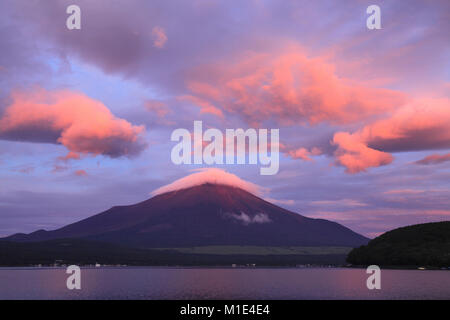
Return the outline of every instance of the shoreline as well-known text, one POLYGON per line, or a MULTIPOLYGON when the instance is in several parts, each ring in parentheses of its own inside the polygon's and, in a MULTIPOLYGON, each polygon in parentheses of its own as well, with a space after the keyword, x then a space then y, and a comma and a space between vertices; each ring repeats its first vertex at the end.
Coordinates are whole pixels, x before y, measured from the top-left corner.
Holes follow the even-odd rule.
MULTIPOLYGON (((101 266, 87 265, 80 265, 80 268, 85 269, 139 269, 232 269, 277 269, 349 269, 347 270, 356 269, 366 269, 368 266, 323 266, 319 265, 303 266, 231 266, 227 265, 219 266, 204 266, 200 265, 196 266, 187 266, 177 265, 171 266, 159 265, 149 266, 143 265, 139 266, 129 265, 116 266, 108 265, 101 266)), ((450 267, 445 268, 433 267, 411 266, 380 266, 381 269, 392 270, 406 270, 429 271, 450 271, 450 267)), ((66 266, 0 266, 0 270, 16 270, 20 269, 27 270, 41 270, 66 269, 68 265, 66 266)))

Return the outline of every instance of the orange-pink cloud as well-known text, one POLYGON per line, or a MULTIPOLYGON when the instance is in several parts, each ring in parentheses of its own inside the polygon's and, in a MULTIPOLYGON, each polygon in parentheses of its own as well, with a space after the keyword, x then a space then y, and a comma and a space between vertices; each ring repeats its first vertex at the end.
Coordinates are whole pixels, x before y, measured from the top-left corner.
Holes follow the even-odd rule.
POLYGON ((311 148, 311 150, 302 147, 294 150, 290 150, 286 152, 291 158, 296 159, 301 159, 306 161, 310 161, 312 160, 311 156, 316 156, 322 154, 322 152, 319 148, 315 147, 311 148))
POLYGON ((428 165, 435 164, 439 164, 445 162, 450 161, 450 153, 446 153, 448 154, 439 155, 441 154, 433 154, 426 157, 418 161, 416 161, 417 164, 428 165))
POLYGON ((388 153, 382 152, 368 147, 364 141, 360 140, 362 138, 358 135, 354 135, 344 132, 339 132, 334 135, 332 143, 338 146, 338 148, 335 155, 337 163, 345 167, 346 167, 346 172, 351 173, 357 173, 363 171, 370 167, 377 167, 391 163, 393 161, 393 157, 388 153))
POLYGON ((221 110, 206 100, 195 96, 189 95, 186 95, 178 97, 178 100, 183 101, 187 101, 199 107, 200 107, 200 113, 207 113, 218 116, 219 117, 223 117, 223 114, 221 110))
POLYGON ((241 114, 249 123, 257 123, 269 119, 276 119, 283 124, 315 123, 326 121, 332 123, 350 123, 374 115, 385 113, 404 103, 405 95, 397 91, 379 88, 370 88, 340 77, 335 73, 334 66, 321 57, 310 58, 300 46, 293 45, 279 51, 275 54, 259 53, 245 53, 244 57, 235 62, 230 62, 199 68, 193 72, 188 87, 192 95, 226 111, 241 114))
POLYGON ((374 122, 353 133, 339 132, 334 135, 332 143, 339 146, 335 154, 338 164, 345 166, 348 172, 353 173, 363 171, 370 167, 375 167, 391 163, 393 158, 388 152, 409 151, 440 149, 450 148, 450 100, 446 98, 438 99, 422 99, 414 101, 397 110, 388 118, 374 122))
POLYGON ((12 104, 8 106, 0 120, 0 139, 33 142, 57 143, 65 146, 69 151, 68 158, 77 158, 77 154, 107 155, 111 157, 130 156, 139 153, 145 146, 139 135, 146 129, 142 126, 135 126, 123 119, 115 117, 104 104, 98 101, 90 98, 83 94, 65 90, 52 92, 41 89, 31 93, 17 92, 12 93, 12 104))

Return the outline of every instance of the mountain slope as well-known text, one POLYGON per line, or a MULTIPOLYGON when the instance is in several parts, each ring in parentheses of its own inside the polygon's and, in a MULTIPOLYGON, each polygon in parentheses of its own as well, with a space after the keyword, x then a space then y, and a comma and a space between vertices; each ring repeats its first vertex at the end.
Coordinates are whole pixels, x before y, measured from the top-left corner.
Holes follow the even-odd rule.
POLYGON ((385 266, 431 266, 446 267, 450 266, 450 221, 446 222, 442 222, 421 224, 400 228, 387 232, 380 236, 370 241, 368 245, 357 248, 352 250, 347 257, 347 261, 353 264, 360 265, 368 265, 373 264, 385 266))
POLYGON ((53 231, 40 230, 30 234, 16 234, 5 239, 11 241, 41 241, 65 238, 78 238, 113 243, 142 248, 179 247, 214 245, 298 246, 348 246, 355 247, 367 243, 368 239, 339 224, 321 219, 311 219, 278 207, 246 191, 234 187, 208 183, 202 185, 165 193, 134 205, 114 207, 102 213, 53 231))

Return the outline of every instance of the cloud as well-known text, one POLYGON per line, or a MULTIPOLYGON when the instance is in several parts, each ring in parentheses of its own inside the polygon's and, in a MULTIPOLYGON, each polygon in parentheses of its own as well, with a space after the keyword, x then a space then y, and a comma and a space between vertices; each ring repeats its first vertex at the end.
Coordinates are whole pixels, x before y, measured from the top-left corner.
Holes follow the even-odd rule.
POLYGON ((195 96, 189 95, 183 95, 185 96, 180 96, 179 95, 178 100, 183 101, 187 101, 199 107, 200 107, 200 113, 206 113, 218 116, 219 117, 223 117, 223 114, 221 110, 206 100, 195 96))
POLYGON ((161 49, 164 47, 168 39, 164 29, 158 26, 154 26, 152 30, 152 35, 153 43, 154 47, 161 49))
POLYGON ((410 103, 399 109, 390 117, 376 122, 361 129, 361 136, 368 142, 370 147, 392 152, 429 150, 450 148, 450 99, 446 98, 430 98, 428 99, 420 99, 412 101, 410 103))
POLYGON ((20 172, 20 173, 29 174, 34 172, 35 168, 36 167, 30 166, 21 166, 17 167, 11 170, 13 171, 20 172))
POLYGON ((377 167, 389 164, 393 161, 393 157, 388 153, 369 148, 364 142, 359 140, 360 136, 355 136, 345 132, 339 132, 334 135, 332 144, 339 146, 335 153, 336 161, 339 164, 346 167, 346 173, 357 173, 362 171, 366 171, 367 168, 373 167, 377 167))
POLYGON ((150 112, 152 112, 156 114, 159 118, 163 118, 171 112, 166 103, 163 102, 158 100, 146 100, 144 104, 145 108, 150 112))
POLYGON ((269 198, 265 198, 263 199, 271 203, 279 205, 293 205, 295 204, 295 200, 289 199, 279 199, 269 198))
POLYGON ((388 152, 416 151, 442 149, 450 149, 450 98, 428 98, 413 101, 395 111, 389 117, 374 122, 353 133, 339 132, 334 135, 332 143, 339 147, 335 153, 337 163, 347 168, 347 172, 352 173, 364 171, 370 167, 377 167, 391 163, 394 157, 388 152))
POLYGON ((439 164, 445 162, 450 161, 450 153, 446 153, 448 154, 439 155, 441 154, 436 154, 430 155, 420 160, 415 162, 417 164, 426 165, 439 164))
POLYGON ((66 156, 62 156, 57 159, 64 161, 75 160, 79 160, 81 158, 79 153, 74 152, 70 151, 66 156))
POLYGON ((311 201, 310 204, 314 206, 327 206, 346 207, 360 207, 367 206, 367 204, 363 202, 357 200, 351 199, 340 199, 338 200, 327 200, 311 201))
POLYGON ((76 170, 75 173, 76 176, 81 176, 79 177, 83 176, 87 176, 87 172, 84 170, 76 170))
POLYGON ((384 192, 382 193, 389 195, 399 195, 397 194, 404 195, 412 195, 419 194, 425 192, 425 190, 409 189, 393 189, 384 192))
POLYGON ((314 147, 309 150, 307 149, 302 147, 297 149, 288 151, 286 152, 291 158, 296 159, 301 159, 305 161, 312 161, 311 156, 315 156, 323 154, 320 148, 314 147))
POLYGON ((198 172, 192 174, 177 180, 169 184, 154 190, 151 194, 154 196, 160 194, 192 187, 208 183, 214 184, 225 185, 240 188, 256 195, 262 195, 266 190, 259 186, 241 179, 237 176, 217 168, 210 168, 206 169, 202 169, 198 172))
POLYGON ((53 173, 57 173, 65 171, 69 169, 69 167, 64 165, 55 164, 54 163, 53 168, 51 172, 53 173))
POLYGON ((289 45, 275 53, 253 52, 246 52, 241 56, 198 68, 188 80, 188 86, 192 95, 211 105, 229 112, 239 114, 251 124, 256 124, 265 120, 274 119, 283 124, 294 124, 327 122, 337 124, 353 123, 371 116, 382 114, 395 108, 404 103, 406 98, 403 93, 387 89, 366 87, 354 81, 340 77, 335 73, 334 66, 321 57, 309 57, 303 48, 297 45, 289 45))
POLYGON ((142 126, 135 126, 123 119, 115 117, 105 105, 80 93, 65 90, 49 92, 43 89, 38 89, 33 92, 21 92, 17 91, 12 93, 12 102, 6 109, 0 120, 0 139, 6 140, 45 143, 62 144, 70 151, 66 158, 74 159, 80 154, 105 155, 113 158, 123 156, 133 156, 141 152, 145 146, 140 136, 146 129, 142 126))
POLYGON ((258 213, 253 216, 251 216, 243 212, 240 212, 240 214, 231 213, 227 214, 228 216, 237 220, 241 222, 245 225, 252 224, 257 224, 268 223, 272 222, 272 221, 267 214, 263 213, 258 213))

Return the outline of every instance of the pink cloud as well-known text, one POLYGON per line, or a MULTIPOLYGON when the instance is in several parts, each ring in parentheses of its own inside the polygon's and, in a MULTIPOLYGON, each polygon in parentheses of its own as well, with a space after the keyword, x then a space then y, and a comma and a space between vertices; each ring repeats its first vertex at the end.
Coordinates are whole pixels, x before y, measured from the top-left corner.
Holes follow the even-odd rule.
POLYGON ((311 156, 316 156, 322 154, 322 152, 319 148, 315 147, 311 148, 311 150, 302 147, 294 150, 286 151, 287 155, 288 155, 294 159, 301 159, 307 161, 312 161, 311 156))
POLYGON ((339 132, 334 135, 332 143, 339 147, 335 153, 337 163, 347 168, 347 172, 352 173, 364 171, 368 168, 389 164, 393 159, 389 152, 412 151, 450 148, 450 100, 446 98, 422 99, 414 101, 400 108, 387 118, 372 123, 353 133, 339 132))
POLYGON ((60 157, 57 159, 65 161, 72 160, 79 160, 81 157, 79 153, 73 152, 71 151, 65 156, 60 157))
POLYGON ((51 143, 64 145, 69 151, 67 158, 77 158, 77 154, 105 155, 110 157, 131 156, 139 153, 145 146, 140 137, 145 130, 144 126, 135 126, 123 119, 115 117, 104 104, 98 101, 90 98, 83 94, 65 90, 52 92, 40 89, 32 93, 16 92, 12 94, 12 104, 8 106, 0 120, 0 139, 8 140, 51 143))
POLYGON ((341 199, 337 200, 325 200, 311 201, 310 204, 314 206, 328 206, 347 207, 363 207, 367 206, 367 204, 358 200, 350 199, 341 199))
POLYGON ((241 58, 198 68, 192 74, 187 86, 194 96, 209 104, 226 111, 239 114, 251 123, 257 123, 269 119, 275 119, 284 124, 318 123, 323 121, 340 124, 350 123, 364 119, 370 116, 382 114, 395 108, 404 103, 405 95, 397 91, 379 88, 366 87, 351 80, 340 77, 335 73, 334 66, 321 57, 309 57, 303 49, 295 44, 280 50, 275 54, 247 52, 241 58))
POLYGON ((338 149, 335 153, 337 163, 345 167, 346 167, 346 172, 351 173, 357 173, 363 171, 370 167, 377 167, 389 164, 393 161, 393 157, 388 153, 369 148, 364 142, 359 140, 360 136, 355 136, 345 132, 339 132, 334 135, 332 144, 337 145, 338 149))
POLYGON ((207 113, 218 116, 219 117, 223 117, 223 114, 221 110, 206 100, 195 96, 187 95, 182 96, 178 97, 178 100, 183 101, 188 101, 193 104, 199 107, 200 107, 200 113, 207 113))
POLYGON ((425 190, 409 189, 392 189, 394 190, 389 190, 382 193, 389 195, 414 195, 419 194, 425 192, 425 190))
POLYGON ((171 111, 167 105, 167 104, 161 101, 155 100, 147 100, 144 105, 147 110, 156 114, 159 118, 163 118, 168 114, 171 112, 171 111))
POLYGON ((435 164, 439 164, 445 162, 450 161, 450 153, 446 153, 448 154, 439 155, 441 154, 436 154, 430 155, 418 161, 416 161, 417 164, 428 165, 435 164))
POLYGON ((161 49, 164 47, 168 39, 164 29, 162 27, 156 26, 152 28, 152 34, 151 32, 154 47, 161 49))

